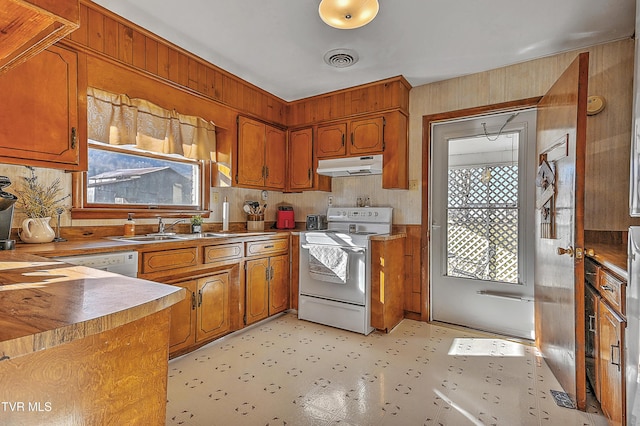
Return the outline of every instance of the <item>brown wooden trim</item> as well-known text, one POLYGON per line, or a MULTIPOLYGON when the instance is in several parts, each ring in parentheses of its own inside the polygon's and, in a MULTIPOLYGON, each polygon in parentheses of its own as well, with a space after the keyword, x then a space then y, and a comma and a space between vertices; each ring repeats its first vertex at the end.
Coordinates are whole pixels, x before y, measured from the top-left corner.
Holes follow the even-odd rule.
POLYGON ((429 185, 431 141, 431 125, 437 122, 445 121, 467 117, 479 116, 485 114, 529 108, 537 105, 542 97, 534 97, 525 99, 452 111, 423 116, 422 125, 422 201, 421 236, 421 306, 421 321, 430 321, 429 298, 430 291, 429 272, 430 264, 429 260, 430 240, 429 229, 430 219, 429 215, 430 189, 429 185))

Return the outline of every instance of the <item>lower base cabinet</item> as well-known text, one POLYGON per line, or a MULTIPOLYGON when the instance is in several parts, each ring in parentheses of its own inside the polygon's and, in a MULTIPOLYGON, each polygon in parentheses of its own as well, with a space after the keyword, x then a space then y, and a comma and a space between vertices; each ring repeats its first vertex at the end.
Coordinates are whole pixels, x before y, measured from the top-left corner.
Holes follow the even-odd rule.
POLYGON ((598 310, 599 369, 600 395, 600 402, 602 410, 612 425, 626 425, 626 415, 623 402, 625 397, 623 393, 624 372, 625 368, 624 361, 624 333, 625 321, 602 300, 600 300, 598 310))
POLYGON ((208 341, 233 331, 232 324, 232 291, 234 270, 230 268, 201 278, 172 283, 172 284, 187 289, 187 297, 181 302, 172 307, 172 315, 170 337, 170 352, 174 353, 190 347, 200 342, 208 341))
POLYGON ((289 308, 289 254, 246 261, 246 294, 245 323, 248 325, 266 318, 277 313, 282 312, 289 308))

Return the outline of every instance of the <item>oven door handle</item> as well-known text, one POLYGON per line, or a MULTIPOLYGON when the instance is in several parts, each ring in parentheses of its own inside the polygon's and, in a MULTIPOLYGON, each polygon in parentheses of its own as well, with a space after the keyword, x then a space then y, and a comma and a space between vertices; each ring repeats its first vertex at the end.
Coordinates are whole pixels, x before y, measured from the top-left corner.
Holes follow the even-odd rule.
POLYGON ((351 251, 357 253, 362 253, 366 251, 366 249, 364 248, 359 247, 339 246, 328 245, 316 244, 301 244, 301 248, 305 249, 309 249, 312 246, 320 246, 333 247, 340 248, 344 250, 351 251))

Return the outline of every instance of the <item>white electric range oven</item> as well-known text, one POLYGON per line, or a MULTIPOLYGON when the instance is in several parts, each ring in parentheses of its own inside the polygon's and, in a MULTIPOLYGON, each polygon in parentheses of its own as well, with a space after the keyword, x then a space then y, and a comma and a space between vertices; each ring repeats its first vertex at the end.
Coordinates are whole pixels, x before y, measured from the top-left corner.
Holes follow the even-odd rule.
POLYGON ((392 226, 392 207, 339 208, 333 207, 327 210, 327 229, 303 232, 300 237, 298 318, 368 335, 373 329, 370 324, 371 274, 371 263, 370 240, 371 236, 389 234, 392 226))

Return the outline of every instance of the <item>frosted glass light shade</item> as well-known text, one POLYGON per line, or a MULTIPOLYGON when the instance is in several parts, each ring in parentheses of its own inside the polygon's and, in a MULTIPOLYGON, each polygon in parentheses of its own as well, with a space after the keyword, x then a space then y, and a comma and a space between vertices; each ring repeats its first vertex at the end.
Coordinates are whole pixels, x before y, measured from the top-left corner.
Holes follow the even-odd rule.
POLYGON ((378 0, 322 0, 319 6, 319 14, 321 18, 327 25, 340 29, 352 29, 361 27, 372 21, 378 13, 379 7, 378 0))

